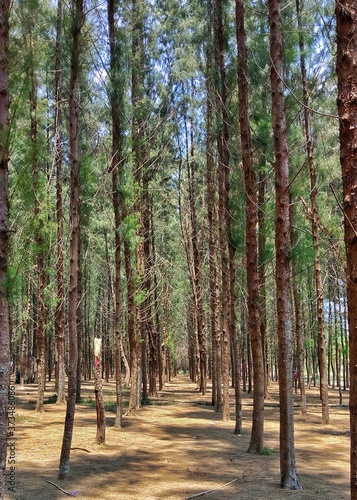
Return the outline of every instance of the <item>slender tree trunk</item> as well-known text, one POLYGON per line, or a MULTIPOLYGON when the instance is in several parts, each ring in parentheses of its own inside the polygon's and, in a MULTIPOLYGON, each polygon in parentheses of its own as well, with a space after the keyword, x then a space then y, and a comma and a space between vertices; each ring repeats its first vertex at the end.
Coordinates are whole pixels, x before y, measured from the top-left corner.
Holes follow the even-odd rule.
POLYGON ((265 387, 263 345, 260 327, 259 304, 258 246, 257 231, 257 192, 256 177, 254 169, 252 151, 249 118, 248 99, 247 61, 246 38, 244 20, 245 13, 244 0, 236 0, 236 35, 238 51, 238 64, 237 68, 239 97, 239 118, 245 190, 246 252, 247 295, 248 323, 251 341, 253 362, 253 410, 251 438, 248 451, 260 453, 264 445, 264 399, 265 387))
POLYGON ((79 197, 80 193, 79 178, 80 167, 78 155, 79 111, 78 96, 80 52, 81 48, 80 43, 81 30, 84 22, 84 13, 83 0, 73 0, 73 15, 71 61, 71 67, 69 101, 69 129, 71 178, 70 201, 70 273, 68 307, 69 349, 68 372, 68 391, 67 406, 59 470, 59 479, 63 479, 69 474, 70 460, 70 455, 75 411, 77 380, 78 349, 77 338, 77 304, 78 298, 79 248, 79 197))
POLYGON ((219 239, 221 262, 221 300, 222 364, 222 418, 225 422, 230 419, 229 406, 229 362, 230 358, 229 353, 230 344, 229 331, 229 272, 227 235, 228 225, 227 221, 228 215, 229 160, 228 139, 228 121, 226 105, 227 104, 226 91, 226 81, 224 53, 223 12, 222 0, 215 0, 215 7, 214 11, 215 25, 214 29, 215 37, 215 69, 219 81, 216 91, 216 102, 218 118, 217 144, 218 156, 218 186, 219 198, 218 207, 219 239))
POLYGON ((143 191, 143 180, 145 160, 145 124, 141 102, 144 97, 144 83, 143 79, 144 63, 144 49, 143 45, 144 29, 144 17, 142 0, 133 0, 132 7, 132 20, 133 24, 132 47, 131 97, 132 105, 132 147, 134 159, 134 176, 136 188, 134 211, 138 219, 136 234, 137 241, 135 251, 135 279, 134 283, 135 331, 135 340, 132 344, 131 388, 130 392, 129 413, 139 408, 141 404, 143 374, 142 369, 142 344, 146 344, 143 334, 143 300, 145 293, 143 286, 145 277, 145 271, 143 213, 142 197, 143 191))
POLYGON ((195 310, 197 334, 200 379, 199 384, 199 389, 203 396, 206 392, 206 353, 205 330, 205 322, 203 306, 202 287, 201 283, 202 279, 202 259, 200 254, 198 238, 198 228, 196 208, 195 170, 193 135, 193 121, 191 118, 190 123, 191 136, 190 134, 190 154, 187 160, 189 201, 190 210, 191 234, 190 238, 192 247, 193 292, 195 310))
POLYGON ((28 334, 29 322, 31 306, 31 283, 29 279, 28 281, 27 295, 26 299, 27 301, 26 310, 24 313, 21 336, 20 359, 20 386, 23 390, 24 386, 26 374, 28 377, 27 369, 28 359, 27 348, 28 334))
POLYGON ((213 79, 212 70, 212 2, 209 0, 207 13, 209 25, 208 30, 207 69, 207 121, 206 125, 207 131, 206 154, 207 176, 207 202, 209 233, 208 241, 210 258, 209 262, 210 310, 212 349, 212 403, 218 413, 222 410, 222 379, 221 338, 219 324, 219 280, 218 257, 217 241, 218 237, 217 230, 218 223, 217 208, 216 175, 215 176, 213 145, 213 103, 214 97, 212 79, 213 79))
MULTIPOLYGON (((295 263, 293 259, 292 264, 292 284, 295 320, 296 353, 296 362, 297 376, 298 384, 300 391, 301 414, 306 414, 307 410, 306 403, 305 385, 304 374, 304 365, 303 334, 301 324, 301 304, 297 278, 297 271, 295 263)), ((292 203, 290 208, 291 220, 291 247, 293 247, 296 243, 297 238, 295 233, 293 221, 294 219, 294 206, 292 203)))
POLYGON ((56 36, 55 63, 55 102, 54 145, 54 154, 56 170, 56 210, 57 232, 57 304, 55 316, 55 346, 56 372, 57 404, 65 404, 65 338, 64 315, 64 267, 63 244, 63 213, 62 190, 62 138, 61 134, 62 116, 62 111, 61 107, 62 95, 61 58, 62 49, 61 44, 62 20, 62 0, 58 0, 57 9, 56 36))
POLYGON ((10 339, 9 316, 6 285, 7 281, 8 259, 8 176, 9 146, 9 110, 8 87, 8 54, 10 0, 0 0, 0 498, 4 498, 6 479, 5 473, 7 458, 7 447, 9 412, 10 364, 10 339))
POLYGON ((149 396, 155 396, 157 393, 156 381, 157 361, 157 346, 156 331, 154 327, 154 310, 153 303, 154 293, 152 284, 153 282, 154 268, 153 257, 151 251, 151 241, 153 228, 152 227, 152 206, 153 202, 152 197, 149 192, 149 181, 145 174, 143 194, 143 219, 144 241, 143 245, 144 251, 145 274, 144 287, 146 294, 143 305, 143 326, 148 345, 147 353, 148 393, 149 396))
POLYGON ((319 243, 319 218, 317 200, 317 189, 316 172, 313 157, 313 146, 309 105, 309 97, 306 66, 305 59, 305 49, 303 35, 300 18, 301 11, 300 0, 296 0, 297 15, 299 30, 300 62, 303 94, 304 112, 304 119, 307 161, 309 169, 311 187, 310 192, 312 233, 314 252, 314 263, 316 290, 317 313, 318 335, 318 354, 320 374, 320 389, 322 405, 322 422, 326 425, 329 421, 328 386, 327 373, 326 350, 324 328, 324 309, 323 286, 321 270, 319 243))
POLYGON ((229 259, 230 281, 230 326, 231 346, 233 362, 233 381, 235 397, 235 434, 241 435, 242 431, 242 411, 241 388, 241 358, 239 346, 239 342, 237 329, 236 306, 236 292, 235 288, 236 282, 236 268, 235 264, 236 254, 236 249, 233 244, 229 241, 229 259))
POLYGON ((36 411, 43 411, 43 407, 45 384, 45 374, 46 370, 45 361, 45 340, 44 317, 45 313, 44 306, 44 285, 45 281, 44 272, 43 231, 43 221, 41 215, 41 201, 40 168, 38 154, 38 134, 37 111, 37 82, 34 65, 34 56, 33 35, 34 27, 31 20, 29 39, 30 60, 28 70, 28 78, 30 82, 29 102, 30 104, 30 139, 31 143, 30 152, 31 164, 33 181, 34 203, 33 215, 36 222, 37 222, 34 236, 36 247, 37 296, 37 314, 36 329, 37 347, 36 364, 37 384, 38 388, 37 392, 36 411))
POLYGON ((80 403, 81 399, 82 368, 83 360, 83 310, 82 306, 83 286, 83 281, 81 261, 82 246, 81 241, 81 209, 80 202, 78 206, 79 218, 78 251, 78 268, 77 291, 77 305, 76 310, 77 332, 77 371, 76 382, 77 386, 76 391, 76 403, 80 403))
POLYGON ((350 411, 351 445, 350 454, 351 466, 350 470, 351 484, 351 500, 357 500, 357 192, 356 188, 357 182, 357 158, 356 154, 357 134, 357 102, 356 97, 357 91, 356 78, 357 56, 357 11, 356 2, 352 0, 338 0, 336 4, 337 36, 337 59, 336 64, 338 80, 338 104, 340 143, 340 156, 342 173, 345 216, 344 220, 345 242, 347 261, 347 287, 350 363, 350 411))
POLYGON ((99 444, 105 443, 105 429, 106 431, 105 413, 103 395, 102 382, 102 378, 101 374, 102 368, 101 358, 102 352, 102 340, 99 338, 94 338, 94 374, 96 410, 97 424, 96 443, 99 444))
POLYGON ((280 6, 279 0, 269 0, 270 42, 272 110, 275 156, 276 213, 275 232, 276 258, 277 325, 280 409, 280 455, 281 487, 285 489, 301 489, 299 477, 296 470, 294 440, 294 415, 292 395, 292 334, 290 296, 291 292, 289 255, 290 249, 290 233, 289 158, 287 136, 283 81, 283 42, 280 6))
POLYGON ((119 230, 121 222, 121 216, 119 190, 118 183, 123 162, 122 127, 121 111, 123 106, 124 83, 121 79, 122 70, 121 65, 122 50, 118 40, 119 34, 115 27, 115 17, 118 6, 116 0, 108 0, 108 17, 110 52, 110 72, 111 86, 112 90, 110 94, 111 111, 112 119, 112 158, 111 162, 112 182, 112 201, 114 214, 115 232, 114 242, 115 246, 115 274, 114 297, 114 323, 115 347, 116 400, 117 404, 115 427, 121 427, 122 423, 122 373, 121 371, 122 345, 120 315, 121 309, 121 289, 120 282, 121 260, 121 243, 119 230))
POLYGON ((263 348, 264 363, 265 383, 265 396, 267 399, 270 377, 268 351, 267 326, 266 282, 266 273, 265 254, 266 250, 265 219, 265 212, 264 207, 265 201, 266 179, 262 173, 259 175, 258 200, 258 260, 259 264, 258 268, 259 284, 259 301, 260 323, 260 329, 263 348))

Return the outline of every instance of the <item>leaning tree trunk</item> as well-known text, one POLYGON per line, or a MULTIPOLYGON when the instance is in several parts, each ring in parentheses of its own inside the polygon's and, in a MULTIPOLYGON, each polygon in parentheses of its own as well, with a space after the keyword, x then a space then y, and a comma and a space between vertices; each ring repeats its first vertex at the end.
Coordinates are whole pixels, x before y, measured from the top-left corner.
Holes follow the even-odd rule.
POLYGON ((258 248, 257 227, 258 218, 257 213, 257 190, 255 170, 254 170, 248 108, 247 56, 244 17, 245 13, 244 0, 236 0, 236 33, 238 52, 238 65, 239 115, 240 133, 245 190, 246 250, 246 259, 248 323, 251 341, 253 364, 253 409, 251 437, 248 451, 261 453, 264 445, 264 399, 265 387, 263 345, 260 327, 259 302, 258 248))
POLYGON ((281 13, 279 0, 269 0, 270 47, 271 67, 270 77, 271 81, 272 111, 275 157, 276 214, 275 229, 276 261, 277 324, 280 410, 280 459, 281 487, 285 489, 301 489, 299 477, 296 470, 294 442, 294 414, 292 394, 292 334, 290 297, 291 293, 289 253, 290 249, 290 229, 289 162, 283 79, 283 43, 281 13))
POLYGON ((356 153, 357 137, 357 82, 356 78, 357 58, 357 7, 354 0, 338 0, 336 4, 337 36, 337 59, 336 64, 338 80, 338 103, 340 143, 340 156, 342 173, 345 217, 344 221, 345 243, 347 259, 347 289, 350 357, 350 410, 351 444, 350 455, 351 467, 350 471, 351 485, 351 500, 357 500, 357 189, 357 157, 356 153))
POLYGON ((8 52, 9 28, 10 0, 0 0, 0 368, 0 490, 0 498, 4 498, 6 480, 5 471, 6 467, 7 451, 8 417, 10 378, 10 335, 7 292, 6 288, 7 276, 8 232, 8 187, 9 123, 8 75, 8 52))
POLYGON ((70 272, 68 306, 69 351, 68 370, 68 393, 66 414, 59 469, 59 479, 64 479, 69 473, 70 461, 70 452, 72 439, 76 400, 77 382, 78 349, 77 338, 77 313, 78 291, 79 261, 79 178, 80 168, 78 154, 79 112, 79 106, 77 94, 79 82, 80 46, 81 31, 84 21, 83 0, 74 0, 73 5, 72 45, 71 60, 71 69, 69 99, 69 130, 71 178, 70 201, 70 225, 71 229, 70 250, 70 272))

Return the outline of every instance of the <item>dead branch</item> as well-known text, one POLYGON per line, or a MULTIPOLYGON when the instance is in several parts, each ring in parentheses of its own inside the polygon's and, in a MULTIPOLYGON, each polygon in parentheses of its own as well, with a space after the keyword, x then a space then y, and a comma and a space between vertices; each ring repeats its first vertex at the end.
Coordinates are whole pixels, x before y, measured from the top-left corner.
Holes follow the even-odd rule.
POLYGON ((47 480, 45 481, 51 484, 57 488, 61 491, 68 496, 74 496, 76 495, 76 491, 69 492, 63 489, 59 486, 53 482, 49 480, 47 480))
POLYGON ((249 471, 249 473, 253 472, 251 470, 247 470, 239 477, 217 488, 198 493, 184 498, 186 499, 184 500, 189 500, 203 496, 210 493, 215 492, 226 487, 231 484, 237 481, 246 477, 247 477, 249 471))

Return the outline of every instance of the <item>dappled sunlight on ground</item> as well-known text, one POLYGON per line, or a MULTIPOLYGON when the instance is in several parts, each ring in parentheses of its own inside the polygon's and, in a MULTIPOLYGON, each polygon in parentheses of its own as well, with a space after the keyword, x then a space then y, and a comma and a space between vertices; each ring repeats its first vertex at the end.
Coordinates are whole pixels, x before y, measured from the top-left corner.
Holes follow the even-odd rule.
MULTIPOLYGON (((301 416, 298 397, 294 395, 295 407, 295 432, 297 467, 303 487, 303 491, 282 491, 279 486, 279 413, 276 383, 271 385, 265 411, 265 437, 266 455, 251 455, 246 453, 250 437, 250 418, 252 410, 252 395, 243 395, 243 432, 241 436, 234 435, 234 420, 223 422, 210 404, 211 394, 202 397, 188 377, 181 375, 166 385, 165 390, 138 411, 136 416, 124 416, 123 429, 114 429, 114 410, 107 410, 106 445, 95 445, 96 427, 95 405, 88 405, 89 398, 94 400, 94 391, 91 382, 83 382, 83 397, 87 403, 77 405, 72 445, 70 474, 68 479, 60 482, 57 477, 65 413, 65 406, 46 404, 43 414, 35 413, 36 387, 32 385, 16 391, 16 493, 8 497, 23 500, 43 500, 65 498, 65 494, 46 481, 52 481, 68 492, 76 491, 76 497, 85 500, 94 499, 146 500, 163 499, 182 500, 198 493, 213 490, 202 497, 208 500, 236 499, 243 500, 261 499, 280 500, 294 498, 301 500, 333 500, 349 498, 349 415, 347 406, 338 406, 338 393, 331 390, 330 424, 322 426, 317 387, 307 391, 308 413, 301 416)), ((105 401, 115 400, 115 383, 103 384, 105 401)), ((54 394, 53 384, 47 383, 46 400, 54 394)), ((346 393, 344 403, 348 401, 346 393)))

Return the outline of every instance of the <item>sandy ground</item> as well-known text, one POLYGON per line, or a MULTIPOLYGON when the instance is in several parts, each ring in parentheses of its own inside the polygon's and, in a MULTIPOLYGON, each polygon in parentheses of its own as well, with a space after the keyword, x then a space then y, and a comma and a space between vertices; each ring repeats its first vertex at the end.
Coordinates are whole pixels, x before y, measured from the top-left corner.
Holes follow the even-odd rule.
MULTIPOLYGON (((266 455, 251 455, 246 452, 250 437, 251 395, 243 395, 243 432, 241 436, 234 435, 233 406, 232 399, 232 421, 223 423, 210 404, 210 392, 203 398, 186 376, 180 375, 167 384, 164 391, 139 410, 136 416, 124 416, 122 430, 114 429, 114 411, 106 411, 106 444, 95 445, 96 427, 95 407, 83 404, 77 406, 71 456, 71 467, 69 477, 61 482, 57 478, 65 412, 65 408, 55 404, 46 404, 44 413, 35 412, 36 386, 30 384, 22 391, 16 385, 16 426, 14 439, 15 471, 8 471, 7 499, 44 500, 66 498, 66 494, 46 481, 52 481, 69 493, 75 491, 75 497, 84 500, 100 499, 141 500, 167 499, 178 500, 202 498, 208 500, 235 499, 243 500, 262 499, 337 500, 349 498, 349 418, 346 393, 343 406, 339 405, 337 390, 330 392, 330 423, 326 426, 322 425, 317 389, 307 390, 308 415, 301 416, 296 398, 295 418, 295 433, 297 468, 304 489, 300 491, 282 490, 279 486, 279 412, 277 400, 277 386, 273 383, 270 388, 271 398, 265 402, 265 446, 270 452, 266 455), (15 480, 15 492, 9 491, 10 480, 15 480)), ((104 384, 104 396, 106 401, 114 400, 115 383, 104 384)), ((86 382, 83 386, 83 398, 94 398, 93 385, 86 382)), ((46 398, 54 394, 53 385, 48 383, 46 398)))

